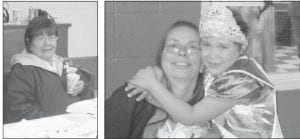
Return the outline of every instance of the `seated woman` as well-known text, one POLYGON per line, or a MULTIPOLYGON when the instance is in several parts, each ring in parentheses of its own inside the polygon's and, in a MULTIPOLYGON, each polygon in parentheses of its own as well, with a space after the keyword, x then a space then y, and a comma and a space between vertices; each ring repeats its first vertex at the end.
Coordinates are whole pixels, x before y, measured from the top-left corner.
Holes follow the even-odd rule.
POLYGON ((205 123, 212 119, 216 123, 224 138, 242 138, 246 137, 261 138, 267 138, 276 137, 282 138, 282 134, 277 115, 276 104, 276 91, 264 72, 254 59, 247 57, 246 53, 247 43, 245 34, 247 34, 247 26, 238 13, 234 13, 225 7, 210 7, 207 12, 200 19, 199 27, 201 42, 200 44, 203 63, 206 67, 205 76, 205 92, 207 96, 194 105, 190 105, 173 94, 160 81, 152 67, 140 70, 130 82, 131 83, 149 91, 164 109, 176 120, 186 125, 193 125, 196 123, 205 123))
MULTIPOLYGON (((132 91, 125 88, 126 84, 120 87, 113 93, 111 97, 106 100, 105 105, 105 138, 154 138, 160 137, 165 138, 169 137, 173 138, 177 137, 181 138, 202 137, 208 138, 209 137, 220 137, 218 130, 215 131, 211 122, 206 122, 202 124, 194 124, 190 126, 186 126, 176 121, 152 99, 149 98, 142 101, 135 101, 139 98, 134 97, 128 98, 127 93, 132 91), (162 130, 158 132, 160 126, 165 127, 163 132, 162 130)), ((202 78, 202 74, 199 72, 201 68, 201 56, 199 42, 200 40, 197 26, 187 21, 177 21, 167 31, 164 38, 157 57, 157 64, 163 71, 158 70, 157 76, 162 83, 168 90, 172 91, 174 96, 183 101, 191 105, 193 105, 198 102, 203 98, 202 78)))
POLYGON ((73 67, 66 62, 65 62, 63 58, 55 54, 58 37, 58 29, 54 20, 43 17, 37 17, 29 22, 25 32, 25 49, 22 53, 14 55, 11 60, 12 67, 7 82, 6 90, 4 92, 4 122, 6 123, 19 121, 23 119, 32 119, 59 114, 65 113, 68 105, 81 100, 86 99, 93 98, 93 92, 86 77, 87 73, 79 68, 73 67), (70 77, 73 78, 73 83, 70 82, 70 77))

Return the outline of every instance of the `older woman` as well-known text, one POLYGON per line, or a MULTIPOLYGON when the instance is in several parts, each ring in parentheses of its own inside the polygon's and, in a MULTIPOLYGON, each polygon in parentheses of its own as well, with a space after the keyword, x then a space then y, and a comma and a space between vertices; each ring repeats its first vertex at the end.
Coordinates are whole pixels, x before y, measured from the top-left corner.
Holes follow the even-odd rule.
POLYGON ((201 42, 200 44, 203 63, 206 67, 205 86, 205 92, 207 96, 202 100, 192 106, 173 95, 157 78, 155 73, 151 67, 140 70, 130 82, 144 89, 148 90, 165 110, 176 120, 186 125, 192 125, 196 123, 205 123, 212 119, 217 124, 224 138, 245 137, 264 138, 279 137, 283 137, 277 115, 276 104, 276 91, 263 70, 253 59, 246 56, 247 41, 245 34, 247 34, 247 26, 238 13, 233 13, 225 7, 210 7, 207 12, 201 17, 199 27, 201 42))
POLYGON ((77 68, 67 64, 62 57, 56 55, 55 53, 57 45, 58 35, 58 29, 54 20, 43 17, 37 17, 30 21, 26 29, 24 37, 25 41, 25 49, 22 53, 14 55, 11 60, 12 66, 4 96, 4 123, 12 122, 16 122, 23 119, 34 119, 52 115, 61 114, 66 112, 66 107, 70 104, 84 99, 93 98, 93 93, 88 84, 86 77, 87 73, 77 68), (79 80, 72 83, 68 82, 67 76, 71 76, 76 76, 79 80))
MULTIPOLYGON (((105 137, 132 138, 139 138, 144 137, 149 138, 164 137, 162 138, 171 137, 171 138, 178 137, 184 138, 197 137, 218 137, 217 131, 216 133, 211 129, 213 125, 209 122, 201 124, 195 124, 191 126, 186 126, 179 123, 171 117, 152 99, 149 99, 138 102, 136 101, 136 97, 128 98, 127 94, 131 90, 125 90, 125 84, 115 91, 105 104, 105 137), (170 127, 164 131, 157 131, 160 126, 167 127, 170 127)), ((182 21, 178 21, 171 26, 167 31, 163 41, 162 46, 158 54, 157 62, 158 66, 162 68, 162 72, 158 70, 157 75, 162 83, 168 90, 172 91, 174 96, 183 101, 191 105, 193 105, 199 101, 203 97, 202 86, 202 74, 199 72, 201 68, 201 59, 198 28, 190 22, 182 21)))

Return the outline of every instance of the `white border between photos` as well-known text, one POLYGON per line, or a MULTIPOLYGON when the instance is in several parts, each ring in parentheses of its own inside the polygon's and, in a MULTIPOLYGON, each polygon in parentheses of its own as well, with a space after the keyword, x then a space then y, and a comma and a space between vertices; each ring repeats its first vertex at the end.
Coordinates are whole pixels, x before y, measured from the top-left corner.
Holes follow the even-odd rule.
MULTIPOLYGON (((1 32, 0 39, 1 46, 0 53, 1 63, 0 61, 1 66, 0 71, 1 74, 0 77, 1 78, 0 85, 1 83, 0 87, 1 85, 0 102, 0 113, 1 111, 0 117, 0 121, 1 127, 0 136, 3 137, 3 17, 2 15, 0 19, 1 23, 0 32, 1 32)), ((3 7, 3 3, 1 0, 1 7, 3 7)), ((2 8, 1 8, 2 10, 4 9, 2 8)))
POLYGON ((105 47, 104 38, 105 38, 104 33, 105 35, 104 28, 104 5, 105 2, 100 0, 99 2, 98 0, 98 137, 99 139, 104 138, 104 105, 105 95, 105 91, 104 80, 105 82, 104 75, 104 68, 105 62, 104 64, 105 59, 104 55, 105 51, 105 47))

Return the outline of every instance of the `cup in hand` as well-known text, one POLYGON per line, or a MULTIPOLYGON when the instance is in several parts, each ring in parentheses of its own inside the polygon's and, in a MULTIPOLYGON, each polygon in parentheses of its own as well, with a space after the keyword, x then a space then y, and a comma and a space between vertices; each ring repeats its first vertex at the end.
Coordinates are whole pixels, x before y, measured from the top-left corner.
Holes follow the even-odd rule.
POLYGON ((67 92, 68 94, 72 94, 72 93, 74 89, 74 86, 75 88, 80 78, 80 76, 78 74, 74 73, 69 73, 71 74, 67 74, 67 92))

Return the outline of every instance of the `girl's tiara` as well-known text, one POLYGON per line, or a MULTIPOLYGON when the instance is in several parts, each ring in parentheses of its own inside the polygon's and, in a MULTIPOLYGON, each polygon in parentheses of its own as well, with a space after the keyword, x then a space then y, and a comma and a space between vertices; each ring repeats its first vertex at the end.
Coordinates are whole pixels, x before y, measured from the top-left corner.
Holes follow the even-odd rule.
POLYGON ((231 10, 223 6, 213 6, 208 9, 207 13, 206 13, 201 16, 199 24, 200 38, 212 36, 231 40, 232 41, 242 44, 242 48, 245 50, 248 44, 246 37, 244 33, 242 33, 240 28, 237 24, 236 21, 233 16, 231 10))

